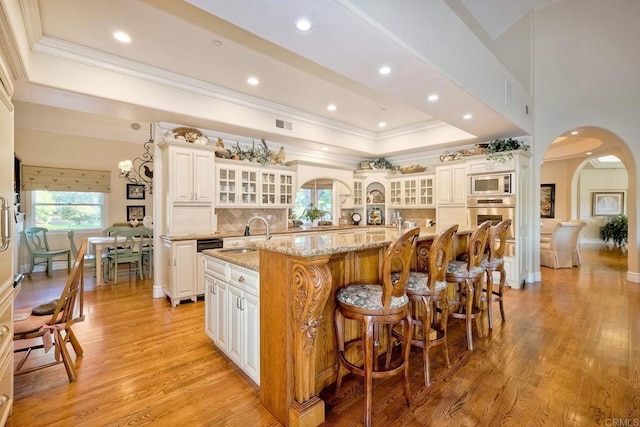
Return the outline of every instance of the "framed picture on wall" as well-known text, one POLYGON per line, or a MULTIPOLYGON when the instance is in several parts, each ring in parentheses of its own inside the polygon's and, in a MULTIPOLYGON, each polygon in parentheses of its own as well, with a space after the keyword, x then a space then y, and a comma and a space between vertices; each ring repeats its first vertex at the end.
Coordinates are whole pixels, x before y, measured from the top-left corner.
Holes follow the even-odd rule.
POLYGON ((593 200, 592 204, 593 216, 614 216, 623 214, 624 210, 624 192, 593 192, 593 200))
POLYGON ((540 218, 555 218, 555 184, 541 184, 540 193, 540 218))
POLYGON ((127 199, 145 200, 145 194, 144 185, 132 184, 127 184, 127 199))
POLYGON ((134 220, 142 221, 144 219, 145 213, 145 206, 127 206, 127 222, 134 220))

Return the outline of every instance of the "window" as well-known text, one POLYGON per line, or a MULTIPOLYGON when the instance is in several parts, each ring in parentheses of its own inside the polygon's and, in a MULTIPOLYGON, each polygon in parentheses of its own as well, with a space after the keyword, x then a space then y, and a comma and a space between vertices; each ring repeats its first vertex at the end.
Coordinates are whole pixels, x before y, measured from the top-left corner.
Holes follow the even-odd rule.
POLYGON ((104 217, 104 193, 98 192, 78 192, 34 190, 32 194, 33 225, 47 228, 51 230, 63 230, 72 229, 76 230, 89 229, 104 229, 103 221, 104 217))
POLYGON ((332 193, 333 184, 332 180, 323 180, 319 179, 305 183, 297 192, 293 210, 293 212, 296 218, 301 218, 303 214, 312 202, 314 206, 327 213, 323 219, 330 218, 332 213, 332 193))

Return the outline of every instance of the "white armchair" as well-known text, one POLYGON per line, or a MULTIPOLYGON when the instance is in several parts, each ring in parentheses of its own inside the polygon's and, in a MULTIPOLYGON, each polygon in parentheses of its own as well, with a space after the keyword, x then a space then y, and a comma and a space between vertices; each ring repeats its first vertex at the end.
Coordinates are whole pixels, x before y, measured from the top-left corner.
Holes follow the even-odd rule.
POLYGON ((540 265, 556 269, 561 268, 569 268, 573 267, 572 249, 572 239, 574 233, 578 227, 582 228, 580 222, 559 222, 555 227, 549 240, 547 241, 541 241, 540 248, 540 265))
POLYGON ((571 240, 571 244, 572 266, 577 267, 581 265, 579 246, 579 237, 580 233, 585 226, 586 228, 587 222, 582 220, 573 220, 569 222, 578 225, 574 229, 571 240))

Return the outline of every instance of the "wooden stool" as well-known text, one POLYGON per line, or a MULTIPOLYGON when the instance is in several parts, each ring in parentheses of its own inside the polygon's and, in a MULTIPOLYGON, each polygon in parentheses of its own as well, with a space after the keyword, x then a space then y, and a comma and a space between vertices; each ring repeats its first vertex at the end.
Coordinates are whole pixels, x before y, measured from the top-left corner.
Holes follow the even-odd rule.
MULTIPOLYGON (((409 365, 410 341, 413 329, 413 323, 408 307, 409 300, 405 292, 405 288, 410 269, 412 255, 415 249, 419 228, 413 228, 401 235, 389 245, 384 254, 381 271, 382 275, 378 284, 351 284, 337 291, 337 305, 334 318, 338 355, 338 368, 336 384, 336 391, 340 389, 344 369, 364 378, 365 409, 364 424, 370 427, 372 415, 372 379, 388 377, 404 372, 405 398, 410 407, 409 365), (374 370, 374 360, 377 356, 374 340, 374 325, 391 326, 403 321, 403 356, 400 364, 390 370, 387 364, 384 370, 374 370), (345 343, 344 318, 360 321, 362 325, 361 336, 345 343), (347 359, 346 350, 359 343, 364 347, 364 366, 360 367, 347 359), (394 271, 399 271, 395 281, 391 278, 394 271)), ((386 351, 391 352, 390 345, 386 351)))
POLYGON ((486 288, 482 290, 484 293, 481 298, 482 301, 486 301, 488 317, 488 326, 490 330, 493 328, 492 302, 499 302, 500 311, 503 323, 505 318, 503 303, 503 293, 506 280, 506 273, 504 267, 504 255, 508 230, 512 223, 512 219, 507 219, 502 221, 490 229, 489 237, 487 245, 488 253, 483 258, 481 266, 486 273, 486 288), (494 291, 493 272, 500 272, 500 279, 498 289, 494 291))
POLYGON ((482 278, 484 273, 481 264, 491 222, 486 220, 472 233, 467 246, 467 261, 460 261, 454 260, 449 262, 447 270, 446 279, 447 283, 453 283, 458 285, 458 289, 455 289, 454 295, 450 300, 450 305, 454 305, 459 309, 451 312, 452 317, 465 319, 468 345, 468 350, 473 350, 472 327, 472 320, 476 319, 477 327, 479 336, 482 336, 480 297, 482 290, 482 278))
MULTIPOLYGON (((458 229, 458 225, 453 225, 437 235, 432 243, 427 256, 427 264, 428 272, 411 272, 407 282, 407 295, 410 301, 415 330, 410 344, 423 348, 423 364, 425 385, 430 387, 430 366, 429 351, 431 347, 442 345, 447 368, 450 368, 446 332, 447 328, 448 310, 447 284, 445 280, 450 255, 453 249, 454 237, 458 229)), ((394 331, 394 335, 400 339, 400 334, 394 331)))

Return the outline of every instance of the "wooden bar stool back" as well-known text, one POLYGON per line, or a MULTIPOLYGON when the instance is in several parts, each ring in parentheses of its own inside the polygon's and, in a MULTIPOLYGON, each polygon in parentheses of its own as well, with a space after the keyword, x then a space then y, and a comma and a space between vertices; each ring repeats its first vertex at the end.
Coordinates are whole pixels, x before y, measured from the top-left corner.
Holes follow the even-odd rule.
POLYGON ((364 381, 365 406, 364 411, 364 424, 370 427, 372 419, 372 378, 384 378, 404 372, 405 399, 410 407, 409 372, 409 363, 410 343, 413 327, 413 323, 408 307, 408 299, 405 288, 409 274, 411 261, 420 228, 414 228, 407 231, 394 240, 384 252, 379 283, 374 284, 356 283, 344 287, 336 293, 337 303, 334 320, 338 354, 338 368, 336 384, 336 392, 340 388, 343 374, 347 371, 363 377, 364 381), (403 322, 403 351, 402 360, 394 367, 385 366, 384 370, 374 370, 374 358, 378 357, 374 341, 374 325, 391 326, 403 322), (361 322, 361 336, 345 343, 344 318, 361 322), (347 358, 348 348, 362 344, 364 352, 364 365, 360 366, 347 358))
POLYGON ((504 266, 504 255, 508 230, 512 223, 512 219, 506 219, 491 227, 487 244, 488 253, 485 253, 481 265, 486 273, 486 286, 484 290, 484 294, 481 299, 487 303, 488 323, 490 331, 493 327, 492 302, 499 302, 500 311, 503 323, 505 319, 503 300, 503 294, 506 281, 506 272, 504 266), (499 272, 500 278, 497 290, 494 289, 493 272, 499 272))
MULTIPOLYGON (((446 334, 448 314, 448 305, 446 275, 449 259, 453 250, 453 246, 458 225, 453 225, 439 233, 432 242, 427 257, 427 272, 411 272, 407 282, 407 292, 414 321, 414 333, 411 341, 412 345, 423 348, 423 356, 424 380, 426 386, 430 386, 430 365, 429 352, 431 347, 442 345, 447 368, 450 367, 446 334)), ((396 337, 400 337, 400 333, 393 332, 396 337)))
POLYGON ((467 261, 452 260, 448 264, 446 282, 458 285, 450 299, 450 305, 458 308, 450 312, 453 317, 465 319, 468 346, 468 350, 473 350, 472 320, 476 319, 478 335, 482 337, 482 327, 481 320, 482 310, 480 304, 480 297, 482 293, 482 279, 484 272, 481 265, 491 221, 485 221, 472 233, 469 239, 467 249, 467 261))

